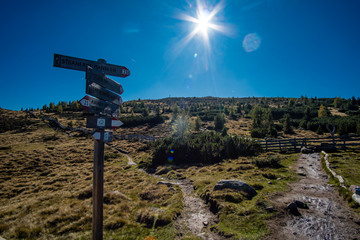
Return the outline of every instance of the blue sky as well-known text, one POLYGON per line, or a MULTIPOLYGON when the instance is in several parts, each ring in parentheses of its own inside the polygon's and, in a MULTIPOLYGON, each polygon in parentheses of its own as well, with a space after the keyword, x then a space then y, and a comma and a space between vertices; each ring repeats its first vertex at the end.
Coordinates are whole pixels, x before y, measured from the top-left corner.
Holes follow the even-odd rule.
POLYGON ((123 97, 124 101, 136 99, 157 99, 167 97, 200 97, 204 96, 227 97, 246 97, 250 96, 269 97, 305 97, 359 97, 360 81, 360 1, 356 0, 261 0, 257 1, 243 0, 206 1, 186 0, 125 0, 111 1, 79 0, 27 1, 13 0, 0 2, 0 74, 0 107, 15 110, 22 108, 40 107, 51 102, 78 100, 85 96, 85 73, 78 71, 53 67, 53 53, 93 60, 106 59, 108 63, 125 66, 132 72, 128 78, 109 77, 121 83, 124 89, 123 97), (188 42, 185 38, 198 27, 197 23, 185 20, 191 17, 198 19, 197 10, 206 14, 217 13, 209 20, 209 26, 217 25, 216 29, 209 27, 207 31, 208 41, 202 31, 196 32, 188 42))

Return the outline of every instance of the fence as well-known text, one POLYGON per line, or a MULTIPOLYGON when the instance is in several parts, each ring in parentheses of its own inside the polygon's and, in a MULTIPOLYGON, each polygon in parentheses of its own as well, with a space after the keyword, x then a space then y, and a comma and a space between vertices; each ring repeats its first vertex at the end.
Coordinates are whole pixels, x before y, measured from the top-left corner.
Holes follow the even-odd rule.
POLYGON ((350 136, 331 137, 315 138, 304 138, 282 139, 269 139, 256 141, 262 146, 265 151, 270 151, 291 152, 299 152, 303 147, 308 148, 319 150, 324 150, 335 149, 340 148, 345 149, 352 146, 360 146, 360 135, 354 135, 350 136))
POLYGON ((115 138, 121 140, 129 140, 134 139, 132 140, 149 141, 155 141, 162 138, 162 137, 151 136, 141 135, 134 134, 132 135, 114 135, 115 138))

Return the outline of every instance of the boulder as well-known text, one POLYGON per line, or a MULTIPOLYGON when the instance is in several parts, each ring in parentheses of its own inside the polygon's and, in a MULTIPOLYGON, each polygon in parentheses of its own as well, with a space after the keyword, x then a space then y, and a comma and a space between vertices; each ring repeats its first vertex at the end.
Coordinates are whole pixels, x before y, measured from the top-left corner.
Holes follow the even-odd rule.
POLYGON ((302 147, 301 149, 301 153, 308 154, 314 153, 314 151, 313 150, 308 148, 302 147))
POLYGON ((254 197, 257 193, 254 188, 251 187, 251 186, 244 182, 239 180, 220 180, 214 187, 214 191, 225 189, 232 189, 238 191, 240 191, 246 193, 249 198, 250 198, 254 197))

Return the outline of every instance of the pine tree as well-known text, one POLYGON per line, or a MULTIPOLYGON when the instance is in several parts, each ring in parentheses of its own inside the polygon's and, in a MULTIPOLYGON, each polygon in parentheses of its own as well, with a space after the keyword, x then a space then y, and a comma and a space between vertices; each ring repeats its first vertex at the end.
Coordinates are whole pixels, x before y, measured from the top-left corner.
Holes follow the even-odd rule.
POLYGON ((63 113, 63 108, 61 104, 60 103, 57 107, 57 112, 61 114, 63 113))
POLYGON ((145 117, 149 116, 149 112, 148 108, 144 108, 142 113, 143 117, 145 117))
POLYGON ((201 120, 199 116, 197 116, 195 120, 195 128, 194 126, 195 131, 199 131, 201 127, 201 120))
POLYGON ((327 110, 325 106, 323 105, 321 105, 318 111, 318 116, 319 118, 324 117, 328 116, 327 115, 327 110))
POLYGON ((289 134, 290 134, 294 133, 292 128, 291 125, 291 121, 290 116, 289 114, 285 114, 283 120, 283 129, 284 133, 289 134))
POLYGON ((55 111, 55 104, 51 102, 49 105, 50 111, 53 112, 55 111))
POLYGON ((220 131, 224 128, 225 124, 225 118, 223 114, 219 113, 215 116, 214 122, 215 128, 216 131, 220 131))
POLYGON ((304 118, 306 121, 310 121, 311 117, 311 111, 309 106, 308 105, 305 109, 304 114, 304 118))

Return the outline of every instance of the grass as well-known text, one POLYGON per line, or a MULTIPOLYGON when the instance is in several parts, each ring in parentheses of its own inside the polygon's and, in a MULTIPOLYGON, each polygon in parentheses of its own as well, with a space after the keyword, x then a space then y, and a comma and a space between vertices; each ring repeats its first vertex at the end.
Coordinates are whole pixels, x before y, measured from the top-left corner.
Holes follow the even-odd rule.
MULTIPOLYGON (((22 132, 6 132, 0 134, 0 235, 6 239, 91 239, 92 200, 91 196, 93 157, 93 140, 86 137, 69 137, 61 132, 55 132, 39 119, 36 124, 30 126, 29 130, 22 132)), ((169 191, 169 187, 156 185, 158 180, 134 167, 128 167, 126 158, 110 147, 105 146, 104 192, 104 239, 142 239, 151 234, 160 239, 172 239, 177 233, 172 223, 174 218, 180 212, 182 205, 182 195, 181 190, 175 187, 175 191, 169 191), (159 214, 156 228, 152 230, 152 222, 155 214, 159 214), (162 209, 159 213, 149 211, 154 209, 162 209)))
MULTIPOLYGON (((213 230, 226 237, 232 237, 236 239, 260 239, 268 234, 269 230, 266 223, 274 214, 266 211, 266 208, 270 206, 268 199, 270 194, 281 191, 286 191, 288 183, 296 180, 292 171, 289 167, 297 160, 299 154, 287 155, 281 155, 273 153, 268 153, 257 157, 241 157, 235 160, 228 160, 217 164, 204 166, 189 166, 183 169, 173 166, 166 166, 171 171, 163 171, 164 175, 175 175, 179 174, 193 181, 197 194, 208 200, 213 205, 213 209, 219 216, 219 223, 213 226, 213 230), (236 179, 244 181, 256 189, 257 195, 250 200, 246 196, 231 190, 213 191, 214 185, 221 179, 236 179), (270 165, 257 167, 255 160, 260 160, 270 159, 270 165), (274 161, 277 163, 274 169, 272 164, 274 161)), ((165 169, 161 165, 158 170, 165 169)))
MULTIPOLYGON (((39 119, 31 119, 19 131, 15 130, 0 133, 0 235, 6 239, 91 239, 92 195, 93 139, 76 134, 67 135, 61 132, 56 132, 39 119)), ((247 158, 241 157, 234 160, 226 160, 213 165, 186 166, 182 168, 166 165, 153 169, 169 178, 187 178, 193 181, 197 194, 205 199, 211 200, 219 217, 219 222, 211 228, 224 236, 239 239, 260 239, 269 232, 266 222, 274 216, 265 209, 270 206, 269 196, 280 191, 285 191, 289 182, 297 180, 290 167, 299 155, 282 155, 269 153, 256 157, 247 158), (253 186, 258 194, 251 199, 240 193, 226 190, 213 192, 213 186, 221 179, 239 179, 253 186)), ((136 163, 145 168, 151 165, 151 153, 145 143, 137 141, 117 140, 105 147, 104 220, 104 239, 142 239, 153 236, 157 239, 175 239, 178 235, 173 219, 180 213, 182 206, 182 192, 177 186, 174 191, 164 185, 156 186, 158 179, 127 164, 128 159, 114 149, 118 148, 128 151, 136 163)), ((358 184, 359 172, 353 172, 346 178, 347 169, 358 170, 359 151, 354 156, 350 151, 345 154, 346 164, 341 162, 343 157, 331 163, 338 168, 334 169, 345 178, 346 184, 358 184), (344 168, 344 174, 338 172, 344 168)), ((153 128, 145 125, 134 128, 123 128, 115 130, 113 134, 138 134, 154 136, 167 136, 171 131, 170 120, 153 128)), ((242 118, 237 121, 230 120, 226 124, 229 134, 248 135, 251 119, 242 118)), ((47 114, 57 118, 65 126, 72 120, 74 127, 85 127, 85 121, 82 113, 76 113, 71 119, 66 115, 47 114)), ((8 115, 15 114, 17 118, 25 118, 25 113, 8 111, 8 115)), ((200 239, 195 236, 187 235, 181 239, 200 239)), ((211 126, 213 122, 205 122, 204 126, 211 126)))
POLYGON ((343 177, 345 182, 344 182, 346 186, 355 185, 356 185, 360 186, 360 150, 358 149, 347 149, 347 150, 329 154, 329 158, 330 166, 335 172, 343 177))
POLYGON ((353 193, 348 189, 351 185, 355 185, 360 186, 360 171, 359 173, 360 165, 360 149, 349 149, 341 151, 334 153, 330 153, 329 158, 330 168, 334 171, 339 175, 343 177, 344 183, 347 188, 340 187, 339 179, 333 177, 327 169, 325 165, 324 157, 322 157, 322 166, 330 176, 330 183, 336 185, 340 195, 344 198, 343 199, 349 203, 349 206, 359 213, 360 213, 360 205, 354 201, 353 201, 352 197, 353 193))

